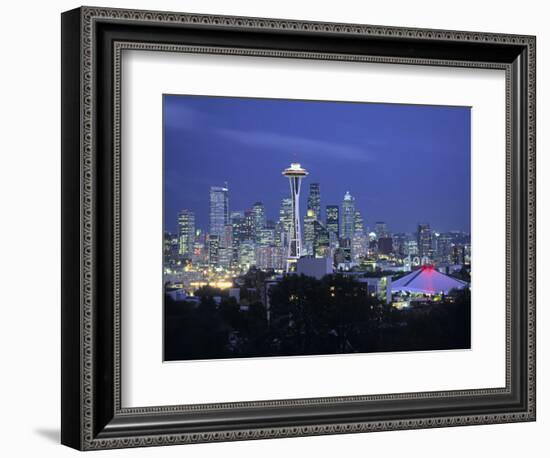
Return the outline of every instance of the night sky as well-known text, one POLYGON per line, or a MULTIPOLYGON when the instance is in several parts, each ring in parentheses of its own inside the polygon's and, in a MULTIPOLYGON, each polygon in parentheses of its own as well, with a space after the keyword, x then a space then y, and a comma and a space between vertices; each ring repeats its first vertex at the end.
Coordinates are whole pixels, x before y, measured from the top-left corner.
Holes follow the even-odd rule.
POLYGON ((178 210, 186 208, 195 211, 197 228, 208 229, 209 186, 228 183, 230 211, 247 209, 257 201, 264 202, 269 219, 277 219, 281 198, 289 196, 288 180, 280 174, 292 162, 299 162, 310 174, 302 181, 301 210, 305 214, 309 183, 320 182, 322 218, 326 204, 340 204, 346 191, 352 194, 367 226, 373 229, 375 221, 386 221, 390 232, 414 232, 418 222, 429 222, 434 230, 444 231, 455 230, 470 231, 470 107, 460 107, 306 101, 196 96, 164 95, 164 200, 165 230, 176 231, 178 210))

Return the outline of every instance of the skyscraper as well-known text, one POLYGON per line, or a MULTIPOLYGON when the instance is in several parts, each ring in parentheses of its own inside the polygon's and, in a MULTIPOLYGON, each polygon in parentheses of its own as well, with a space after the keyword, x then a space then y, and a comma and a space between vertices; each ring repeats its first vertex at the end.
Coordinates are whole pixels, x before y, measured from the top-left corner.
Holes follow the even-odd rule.
POLYGON ((318 221, 320 221, 321 213, 321 206, 320 187, 320 183, 311 183, 309 189, 309 194, 307 202, 307 211, 312 210, 314 218, 318 221))
POLYGON ((254 241, 258 242, 261 232, 266 226, 266 215, 265 208, 262 202, 257 202, 253 204, 252 210, 254 221, 254 241))
POLYGON ((193 248, 195 240, 195 215, 191 210, 183 209, 178 213, 178 234, 179 254, 185 256, 191 257, 193 253, 193 248))
POLYGON ((341 234, 341 238, 351 240, 355 231, 354 232, 355 212, 355 200, 353 196, 351 196, 349 192, 346 192, 342 204, 342 217, 341 234))
POLYGON ((230 219, 232 230, 232 237, 233 259, 235 262, 238 258, 238 252, 239 246, 241 242, 247 239, 247 235, 245 226, 244 211, 232 211, 231 214, 230 219))
POLYGON ((359 210, 356 210, 354 214, 354 234, 363 235, 364 233, 364 225, 362 216, 359 210))
POLYGON ((417 236, 418 254, 421 256, 426 256, 432 258, 433 254, 432 241, 432 234, 430 226, 428 223, 419 223, 417 231, 417 236))
POLYGON ((263 270, 282 270, 284 265, 284 251, 282 248, 274 246, 262 246, 256 248, 256 267, 263 270))
POLYGON ((255 213, 251 210, 246 210, 244 216, 243 235, 244 239, 254 241, 255 237, 255 213))
POLYGON ((314 224, 317 220, 312 209, 308 209, 305 218, 304 216, 303 234, 304 240, 304 244, 302 248, 302 255, 308 256, 312 256, 314 253, 315 226, 314 224))
POLYGON ((233 245, 233 228, 231 224, 229 224, 224 227, 224 233, 222 238, 220 241, 220 245, 225 248, 231 248, 233 245))
POLYGON ((389 255, 389 254, 393 252, 393 241, 392 237, 381 237, 379 238, 378 239, 378 250, 379 254, 389 255))
POLYGON ((266 246, 271 246, 275 245, 275 230, 268 228, 263 228, 256 233, 256 245, 265 247, 266 246))
POLYGON ((225 227, 229 222, 229 212, 228 191, 227 187, 212 186, 210 189, 210 210, 209 214, 210 218, 210 234, 215 235, 221 238, 224 233, 225 227))
POLYGON ((211 266, 217 266, 219 262, 220 237, 216 235, 210 235, 208 241, 208 261, 211 266))
POLYGON ((418 245, 418 244, 417 240, 410 240, 405 243, 404 252, 405 255, 414 256, 419 254, 418 245))
POLYGON ((379 221, 375 223, 375 232, 377 236, 377 238, 383 238, 388 237, 389 233, 388 232, 386 223, 382 221, 379 221))
POLYGON ((255 246, 254 242, 250 240, 246 240, 240 244, 238 254, 238 263, 240 268, 246 272, 252 266, 256 265, 256 261, 255 246))
POLYGON ((433 241, 435 256, 437 257, 437 261, 442 262, 449 262, 452 252, 453 244, 453 240, 451 234, 445 233, 439 234, 435 232, 433 241))
POLYGON ((301 184, 302 179, 309 174, 307 171, 301 167, 300 163, 291 163, 290 167, 284 170, 282 174, 289 179, 292 208, 292 225, 289 239, 287 256, 286 271, 289 272, 301 256, 301 230, 300 223, 299 200, 301 184))
POLYGON ((353 261, 360 261, 364 257, 367 252, 368 246, 368 237, 363 233, 359 232, 355 232, 351 240, 351 255, 353 261))
POLYGON ((314 222, 314 234, 313 249, 313 253, 316 258, 322 258, 326 257, 329 253, 330 241, 330 236, 328 231, 326 227, 320 221, 316 220, 314 222))
POLYGON ((293 215, 292 210, 292 198, 282 198, 279 214, 279 221, 282 225, 284 231, 290 234, 292 226, 293 215))
POLYGON ((403 255, 406 254, 405 251, 405 245, 406 243, 409 239, 409 235, 405 233, 394 233, 392 237, 393 243, 393 252, 399 255, 403 255))
POLYGON ((230 221, 232 225, 236 220, 243 219, 244 217, 244 211, 240 210, 234 210, 236 211, 231 211, 230 216, 230 221))
POLYGON ((340 233, 339 211, 339 207, 336 205, 326 205, 326 228, 328 232, 334 234, 338 237, 340 233))

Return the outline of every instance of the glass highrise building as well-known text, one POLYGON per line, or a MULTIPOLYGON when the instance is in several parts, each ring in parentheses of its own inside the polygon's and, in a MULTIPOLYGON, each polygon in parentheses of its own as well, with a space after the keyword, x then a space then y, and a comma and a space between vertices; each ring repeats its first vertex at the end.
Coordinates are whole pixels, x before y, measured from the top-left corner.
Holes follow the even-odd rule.
POLYGON ((346 192, 342 204, 342 217, 341 234, 341 238, 351 240, 355 232, 354 228, 355 218, 355 200, 353 196, 348 192, 346 192))
POLYGON ((316 219, 313 210, 309 209, 304 219, 304 227, 303 231, 304 243, 302 251, 302 255, 308 256, 312 256, 314 253, 315 226, 316 219))
POLYGON ((244 216, 243 235, 244 239, 254 241, 255 237, 255 221, 256 221, 254 212, 251 210, 246 210, 244 216))
POLYGON ((339 206, 335 205, 326 205, 326 228, 329 233, 334 234, 338 237, 340 233, 339 206))
POLYGON ((245 227, 244 222, 244 211, 233 211, 230 216, 230 220, 232 231, 232 238, 233 260, 237 262, 238 256, 238 251, 240 243, 246 239, 245 227))
POLYGON ((210 235, 208 241, 208 261, 211 266, 217 266, 219 262, 220 237, 216 235, 210 235))
POLYGON ((193 249, 195 241, 195 214, 190 210, 184 209, 179 212, 178 217, 178 236, 179 254, 185 256, 191 257, 193 253, 193 249))
POLYGON ((433 254, 432 237, 432 232, 429 224, 425 223, 419 223, 417 230, 417 236, 418 254, 421 256, 426 256, 432 258, 433 254))
POLYGON ((225 226, 229 224, 229 212, 228 191, 227 187, 212 186, 210 189, 210 210, 209 214, 210 220, 210 234, 218 236, 220 239, 224 236, 225 226))
POLYGON ((253 224, 254 228, 254 240, 258 243, 261 232, 266 226, 266 213, 265 208, 262 202, 257 202, 252 206, 252 211, 254 220, 253 224))
POLYGON ((409 239, 409 235, 405 233, 395 233, 392 238, 393 240, 393 252, 399 255, 402 255, 409 254, 405 252, 405 246, 407 242, 409 239))
POLYGON ((257 246, 275 246, 275 230, 268 228, 263 228, 256 233, 256 242, 257 246))
POLYGON ((433 242, 435 255, 437 257, 437 261, 442 262, 448 262, 452 253, 453 243, 453 239, 451 234, 445 233, 439 234, 435 233, 433 242))
POLYGON ((307 211, 311 210, 313 213, 313 215, 318 222, 321 218, 321 204, 320 187, 320 183, 311 183, 309 187, 309 193, 307 203, 307 211))
POLYGON ((359 210, 356 210, 354 216, 354 234, 364 235, 364 224, 362 216, 359 210))
POLYGON ((386 223, 382 221, 379 221, 375 223, 375 231, 377 238, 384 238, 389 236, 386 223))
POLYGON ((246 240, 240 244, 238 254, 238 263, 240 268, 245 271, 248 271, 248 269, 256 264, 255 243, 251 240, 246 240))
POLYGON ((324 258, 329 254, 330 240, 329 232, 326 227, 320 221, 314 220, 314 234, 313 249, 313 253, 316 258, 324 258))
POLYGON ((284 231, 288 234, 290 234, 292 226, 293 215, 292 210, 292 198, 282 198, 279 214, 279 221, 282 225, 284 231))

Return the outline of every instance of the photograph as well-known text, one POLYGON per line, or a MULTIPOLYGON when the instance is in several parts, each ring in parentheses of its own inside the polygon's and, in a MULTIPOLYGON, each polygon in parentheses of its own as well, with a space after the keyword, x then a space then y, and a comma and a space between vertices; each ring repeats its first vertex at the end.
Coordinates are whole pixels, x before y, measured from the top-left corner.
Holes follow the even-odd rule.
POLYGON ((471 212, 471 107, 313 100, 276 99, 175 94, 163 94, 163 227, 164 361, 413 351, 466 350, 471 348, 471 319, 470 302, 472 251, 470 236, 471 212))

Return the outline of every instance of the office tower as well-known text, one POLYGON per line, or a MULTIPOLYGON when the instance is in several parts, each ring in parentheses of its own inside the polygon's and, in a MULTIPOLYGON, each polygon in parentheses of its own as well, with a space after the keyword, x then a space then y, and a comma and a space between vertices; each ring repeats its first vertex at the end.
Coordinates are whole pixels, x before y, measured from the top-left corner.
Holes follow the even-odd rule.
POLYGON ((244 220, 244 211, 235 211, 231 213, 230 219, 232 230, 232 238, 233 258, 234 262, 238 260, 238 252, 239 244, 243 241, 247 239, 246 230, 244 220))
POLYGON ((263 228, 256 233, 256 245, 265 247, 266 246, 271 246, 275 245, 275 229, 263 228))
POLYGON ((453 251, 453 247, 455 244, 455 237, 450 233, 445 233, 439 234, 435 233, 433 238, 434 252, 436 257, 439 262, 451 262, 451 255, 453 251))
POLYGON ((311 210, 313 213, 313 215, 317 221, 321 221, 321 208, 320 201, 321 203, 320 190, 320 183, 311 183, 309 189, 309 194, 307 202, 307 211, 311 210))
POLYGON ((330 234, 336 234, 336 238, 338 238, 340 233, 339 211, 339 207, 336 205, 326 205, 326 228, 330 234))
POLYGON ((362 216, 359 210, 356 210, 354 216, 354 234, 358 234, 363 235, 364 233, 364 225, 362 216))
POLYGON ((417 238, 418 254, 423 257, 424 256, 432 258, 433 254, 432 241, 432 232, 429 223, 419 223, 417 231, 417 238))
POLYGON ((393 245, 393 253, 397 254, 401 256, 405 255, 406 254, 405 250, 405 246, 409 239, 409 238, 408 234, 404 233, 396 233, 392 235, 393 245))
POLYGON ((454 265, 455 264, 463 264, 465 263, 466 251, 464 246, 462 245, 454 245, 452 248, 451 259, 454 265))
POLYGON ((244 218, 244 211, 240 210, 235 210, 230 212, 230 223, 233 224, 234 220, 239 220, 244 218))
POLYGON ((220 246, 224 247, 225 248, 231 248, 233 243, 233 228, 231 224, 227 224, 224 228, 224 232, 222 237, 220 240, 220 246))
POLYGON ((292 226, 292 198, 282 198, 279 214, 279 221, 282 225, 282 229, 287 233, 290 234, 292 226))
POLYGON ((380 221, 375 223, 375 232, 378 239, 381 238, 387 237, 389 234, 387 228, 387 226, 385 222, 380 221))
POLYGON ((284 235, 283 232, 284 232, 282 223, 278 220, 276 224, 275 222, 274 231, 274 244, 277 246, 283 246, 284 235))
POLYGON ((195 241, 195 214, 190 210, 184 209, 179 212, 178 217, 178 228, 179 250, 179 254, 187 257, 191 257, 193 253, 193 248, 195 241))
POLYGON ((355 199, 351 196, 349 192, 346 192, 342 204, 342 217, 341 234, 341 238, 351 240, 355 231, 354 232, 355 212, 355 199))
POLYGON ((229 212, 228 191, 227 187, 212 186, 210 189, 210 210, 209 214, 210 218, 210 234, 215 235, 221 238, 223 235, 225 226, 229 223, 229 212))
POLYGON ((418 246, 418 242, 415 240, 410 240, 405 243, 404 252, 405 255, 415 256, 419 254, 418 246))
POLYGON ((165 267, 177 265, 178 258, 179 252, 179 235, 168 232, 164 232, 163 237, 163 256, 164 262, 165 267))
POLYGON ((256 268, 263 270, 282 270, 284 263, 284 251, 282 248, 274 246, 261 246, 256 248, 256 268))
POLYGON ((261 230, 265 228, 266 224, 266 215, 265 208, 262 202, 257 202, 252 206, 252 210, 254 221, 253 225, 254 227, 254 239, 257 243, 260 235, 261 230))
POLYGON ((255 247, 255 243, 251 240, 245 240, 240 244, 238 252, 238 263, 240 268, 246 273, 251 267, 256 265, 255 247))
POLYGON ((233 242, 238 241, 244 240, 247 238, 245 232, 245 219, 244 212, 241 211, 237 212, 231 212, 230 223, 232 227, 232 236, 233 242))
POLYGON ((317 221, 313 210, 309 209, 306 214, 304 218, 304 226, 303 231, 304 243, 302 249, 302 256, 310 256, 314 254, 314 247, 313 249, 315 234, 315 227, 314 223, 317 221))
POLYGON ((207 264, 208 260, 207 259, 207 252, 206 247, 204 242, 199 240, 200 239, 196 239, 193 248, 193 252, 192 261, 195 263, 203 264, 207 264))
POLYGON ((341 263, 347 263, 351 262, 352 258, 352 244, 350 239, 343 238, 341 241, 340 247, 336 250, 335 257, 335 264, 337 265, 341 263))
POLYGON ((314 232, 313 249, 313 253, 316 258, 323 258, 328 256, 330 252, 329 250, 330 246, 330 237, 329 232, 326 227, 320 221, 316 220, 314 222, 314 232))
POLYGON ((291 163, 290 167, 284 170, 282 174, 289 179, 292 209, 292 222, 289 239, 287 256, 286 271, 288 272, 295 269, 295 264, 301 256, 301 234, 300 219, 299 202, 301 183, 302 179, 309 174, 307 171, 301 167, 300 163, 291 163))
POLYGON ((378 239, 378 250, 379 254, 388 255, 393 252, 393 241, 392 237, 382 237, 378 239))
POLYGON ((217 266, 219 261, 220 236, 215 235, 210 235, 208 241, 208 261, 209 265, 213 266, 217 266))
POLYGON ((359 232, 355 232, 351 240, 351 255, 353 261, 359 261, 366 255, 368 247, 368 237, 363 233, 359 232))
POLYGON ((246 210, 244 216, 244 225, 243 229, 244 233, 244 239, 254 241, 255 237, 255 213, 251 210, 246 210))
POLYGON ((229 268, 231 265, 233 261, 233 249, 230 247, 226 247, 220 246, 218 249, 218 264, 220 267, 229 268))

